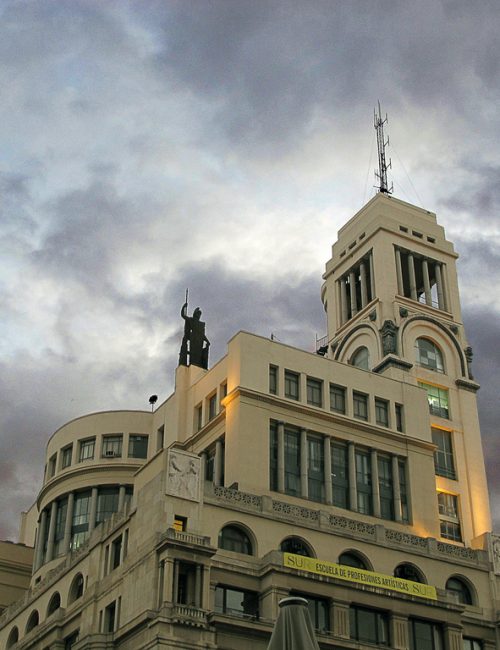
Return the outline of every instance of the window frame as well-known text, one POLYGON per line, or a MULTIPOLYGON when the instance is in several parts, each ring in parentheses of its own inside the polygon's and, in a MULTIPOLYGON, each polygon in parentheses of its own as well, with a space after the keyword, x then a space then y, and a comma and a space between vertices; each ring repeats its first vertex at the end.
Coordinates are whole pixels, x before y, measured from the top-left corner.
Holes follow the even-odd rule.
POLYGON ((292 399, 296 401, 300 401, 300 374, 291 370, 285 369, 284 378, 284 394, 285 398, 292 399))
POLYGON ((308 376, 306 378, 306 382, 307 404, 313 406, 317 407, 322 408, 323 404, 323 380, 308 376))
POLYGON ((95 457, 95 452, 96 440, 95 436, 79 440, 79 447, 78 462, 83 462, 87 460, 93 460, 95 457), (90 453, 87 452, 91 449, 90 453))
POLYGON ((369 419, 369 398, 368 394, 359 391, 353 390, 352 394, 353 398, 353 417, 360 420, 367 422, 369 419))
POLYGON ((101 447, 101 458, 121 458, 123 453, 123 433, 115 433, 113 434, 106 434, 102 436, 101 447))
POLYGON ((346 414, 346 388, 342 386, 330 382, 329 387, 330 406, 330 410, 337 413, 346 414))
MULTIPOLYGON (((390 647, 390 619, 389 615, 386 611, 355 604, 352 604, 349 608, 349 616, 350 638, 362 643, 368 643, 379 646, 390 647), (370 615, 373 619, 373 625, 374 637, 370 637, 362 634, 361 628, 362 622, 360 619, 362 615, 370 615)), ((366 628, 366 621, 364 627, 366 628)))

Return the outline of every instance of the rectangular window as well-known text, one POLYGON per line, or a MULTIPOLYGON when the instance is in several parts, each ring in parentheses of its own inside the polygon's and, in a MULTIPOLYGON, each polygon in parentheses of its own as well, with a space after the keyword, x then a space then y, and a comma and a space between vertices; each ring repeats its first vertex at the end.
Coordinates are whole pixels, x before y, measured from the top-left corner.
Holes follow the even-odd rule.
POLYGON ((345 388, 334 384, 330 383, 330 410, 340 413, 345 414, 346 411, 345 406, 345 396, 346 392, 345 388))
POLYGON ((217 411, 217 397, 215 392, 213 395, 208 398, 208 417, 209 421, 216 417, 217 411))
POLYGON ((402 459, 398 460, 399 477, 400 491, 401 505, 402 517, 402 521, 406 523, 409 522, 409 509, 407 489, 406 466, 406 461, 402 459))
POLYGON ((348 457, 346 445, 338 443, 331 443, 331 458, 332 480, 333 505, 346 509, 349 507, 349 492, 348 469, 348 457))
POLYGON ((376 645, 385 646, 389 646, 389 618, 387 613, 367 608, 355 606, 351 606, 349 611, 350 617, 350 637, 362 643, 370 643, 376 645))
POLYGON ((292 399, 299 400, 299 374, 285 369, 285 397, 292 399))
POLYGON ((225 380, 220 386, 220 399, 219 401, 220 409, 224 408, 222 404, 222 403, 224 399, 227 395, 227 383, 225 380))
POLYGON ((103 436, 102 443, 102 457, 122 457, 122 442, 123 438, 122 434, 103 436))
POLYGON ((120 565, 122 548, 122 543, 123 539, 121 535, 112 541, 111 548, 111 570, 113 570, 120 565))
POLYGON ((146 459, 148 450, 148 435, 137 435, 129 434, 128 455, 129 458, 133 458, 146 459))
POLYGON ((385 400, 379 398, 375 398, 375 407, 376 423, 381 426, 388 427, 389 425, 389 403, 385 400))
POLYGON ((396 403, 395 406, 396 426, 396 430, 400 432, 404 431, 403 409, 403 407, 401 404, 396 403))
POLYGON ((71 650, 76 644, 79 640, 79 630, 77 630, 71 634, 64 639, 64 650, 71 650))
POLYGON ((248 618, 258 618, 259 614, 258 609, 258 594, 254 592, 241 590, 231 587, 217 585, 215 592, 215 611, 233 616, 248 618))
POLYGON ((448 493, 438 492, 438 506, 440 521, 440 529, 441 537, 449 540, 461 542, 462 540, 459 516, 458 497, 448 493))
POLYGON ((90 492, 82 492, 76 494, 74 502, 71 533, 71 549, 76 550, 86 541, 88 534, 90 510, 91 494, 90 492))
POLYGON ((48 474, 49 478, 53 477, 55 475, 56 469, 57 454, 55 454, 49 459, 48 470, 48 474))
POLYGON ((365 451, 357 450, 355 454, 356 478, 357 490, 358 512, 371 515, 373 511, 372 506, 372 486, 371 463, 370 453, 365 451))
POLYGON ((394 516, 393 480, 392 469, 392 462, 390 458, 378 455, 378 468, 379 486, 380 500, 381 518, 393 520, 394 516))
POLYGON ((157 429, 157 451, 163 449, 164 445, 164 440, 165 426, 163 425, 157 429))
POLYGON ((110 633, 114 632, 115 628, 115 620, 116 604, 114 600, 112 603, 105 608, 104 619, 104 628, 103 633, 110 633))
POLYGON ((449 420, 448 391, 449 390, 420 382, 418 382, 418 385, 427 391, 427 395, 430 413, 435 416, 441 417, 449 420))
POLYGON ((99 488, 99 492, 97 502, 96 525, 110 518, 114 513, 118 511, 119 491, 119 487, 112 487, 110 488, 99 488))
POLYGON ((63 469, 70 466, 72 462, 72 456, 73 444, 66 446, 62 451, 61 468, 63 469))
POLYGON ((483 646, 481 641, 480 640, 464 637, 463 640, 463 650, 482 650, 483 646))
POLYGON ((300 431, 291 427, 286 427, 284 435, 285 441, 285 493, 293 495, 300 496, 301 492, 300 475, 300 431))
POLYGON ((444 646, 442 629, 440 625, 426 620, 414 619, 409 619, 410 643, 410 650, 443 650, 444 646))
POLYGON ((278 392, 278 367, 274 365, 269 365, 269 393, 276 395, 278 392))
POLYGON ((175 515, 174 518, 173 528, 178 532, 183 532, 186 530, 187 524, 187 518, 179 515, 175 515))
POLYGON ((65 526, 67 513, 67 507, 68 501, 66 497, 58 502, 57 506, 55 530, 54 535, 54 557, 61 555, 63 551, 62 544, 64 537, 65 526))
POLYGON ((321 633, 325 633, 329 631, 330 627, 329 622, 329 603, 328 599, 322 598, 308 594, 292 592, 291 596, 297 596, 305 598, 308 602, 308 610, 311 621, 315 630, 321 633))
POLYGON ((437 448, 434 454, 435 473, 437 475, 452 479, 456 479, 451 432, 439 429, 432 428, 432 439, 437 448))
POLYGON ((368 419, 368 395, 354 391, 353 392, 353 414, 356 418, 367 421, 368 419))
POLYGON ((85 460, 89 460, 94 458, 95 446, 95 438, 91 438, 80 441, 79 458, 79 463, 85 460))
POLYGON ((213 482, 215 477, 215 456, 216 452, 215 443, 211 447, 205 450, 206 455, 205 476, 205 480, 208 481, 213 482))
POLYGON ((322 407, 322 395, 323 381, 314 378, 307 377, 307 403, 318 407, 322 407))
POLYGON ((195 407, 194 420, 194 422, 195 430, 198 431, 202 428, 203 424, 202 413, 202 405, 200 404, 195 407))
POLYGON ((312 500, 320 502, 324 502, 324 444, 322 438, 312 437, 308 437, 307 441, 308 449, 308 497, 312 500))
POLYGON ((270 426, 270 489, 276 491, 278 490, 278 452, 277 429, 277 425, 276 421, 271 421, 270 426))

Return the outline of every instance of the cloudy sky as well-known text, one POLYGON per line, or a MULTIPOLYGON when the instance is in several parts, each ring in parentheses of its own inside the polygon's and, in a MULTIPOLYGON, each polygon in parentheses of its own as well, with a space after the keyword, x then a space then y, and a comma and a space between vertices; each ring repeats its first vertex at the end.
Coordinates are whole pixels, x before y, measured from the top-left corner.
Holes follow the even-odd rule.
POLYGON ((459 266, 465 325, 475 354, 473 369, 482 386, 479 397, 496 529, 500 531, 500 448, 498 441, 500 366, 500 110, 500 15, 498 1, 398 0, 135 0, 0 0, 0 404, 0 539, 17 537, 18 513, 30 506, 40 485, 46 440, 57 426, 85 412, 113 408, 146 408, 152 392, 164 399, 171 390, 181 334, 179 309, 189 286, 192 307, 200 304, 212 344, 212 361, 224 354, 226 341, 241 328, 312 350, 315 337, 327 331, 319 295, 322 273, 338 228, 373 195, 375 152, 373 109, 379 98, 388 114, 395 196, 434 211, 461 255, 459 266))

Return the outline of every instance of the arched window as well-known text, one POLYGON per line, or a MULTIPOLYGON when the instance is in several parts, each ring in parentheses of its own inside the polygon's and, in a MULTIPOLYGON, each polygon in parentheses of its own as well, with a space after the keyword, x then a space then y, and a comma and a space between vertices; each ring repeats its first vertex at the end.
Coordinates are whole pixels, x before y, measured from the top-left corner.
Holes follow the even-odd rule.
POLYGON ((51 598, 47 609, 47 617, 54 613, 56 610, 60 608, 61 604, 61 600, 59 592, 55 592, 51 598))
POLYGON ((71 584, 68 596, 68 605, 81 597, 82 597, 84 588, 84 580, 82 574, 78 573, 74 578, 71 584))
POLYGON ((342 565, 348 566, 360 569, 369 570, 367 563, 359 554, 352 551, 343 552, 339 557, 338 563, 342 565))
POLYGON ((27 622, 25 632, 27 633, 29 632, 37 626, 38 626, 39 622, 39 614, 37 610, 34 610, 30 615, 27 622))
POLYGON ((314 557, 309 546, 306 542, 298 537, 290 537, 285 539, 281 542, 280 549, 283 552, 285 552, 308 557, 314 557))
POLYGON ((350 360, 350 365, 357 367, 362 369, 369 370, 370 361, 370 357, 369 352, 367 347, 363 346, 356 349, 350 360))
POLYGON ((467 605, 473 605, 473 600, 471 590, 463 580, 457 577, 452 577, 447 580, 446 586, 446 590, 451 593, 455 595, 459 603, 467 605))
POLYGON ((249 555, 253 554, 251 541, 247 534, 242 529, 237 526, 231 525, 227 525, 219 532, 218 547, 222 549, 236 552, 249 555))
POLYGON ((436 344, 429 339, 425 338, 418 338, 415 343, 416 359, 417 364, 430 370, 442 373, 444 373, 444 368, 443 357, 441 351, 436 344))
POLYGON ((11 648, 14 644, 18 642, 19 638, 19 632, 17 626, 15 626, 11 631, 8 637, 6 647, 7 649, 11 648))
POLYGON ((412 581, 425 584, 426 581, 421 571, 417 567, 412 564, 408 563, 402 563, 395 568, 394 572, 394 576, 398 578, 412 581))

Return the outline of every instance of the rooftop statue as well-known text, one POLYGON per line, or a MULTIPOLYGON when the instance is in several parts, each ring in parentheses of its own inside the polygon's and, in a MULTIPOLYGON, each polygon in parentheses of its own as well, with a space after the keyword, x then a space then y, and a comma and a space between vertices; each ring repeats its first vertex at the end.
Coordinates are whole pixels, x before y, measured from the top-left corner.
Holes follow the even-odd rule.
POLYGON ((205 334, 205 323, 199 319, 202 313, 199 307, 196 308, 191 317, 187 315, 188 304, 186 291, 186 301, 181 309, 181 315, 185 322, 184 331, 179 357, 179 365, 195 365, 205 369, 208 369, 208 355, 210 343, 205 334))

